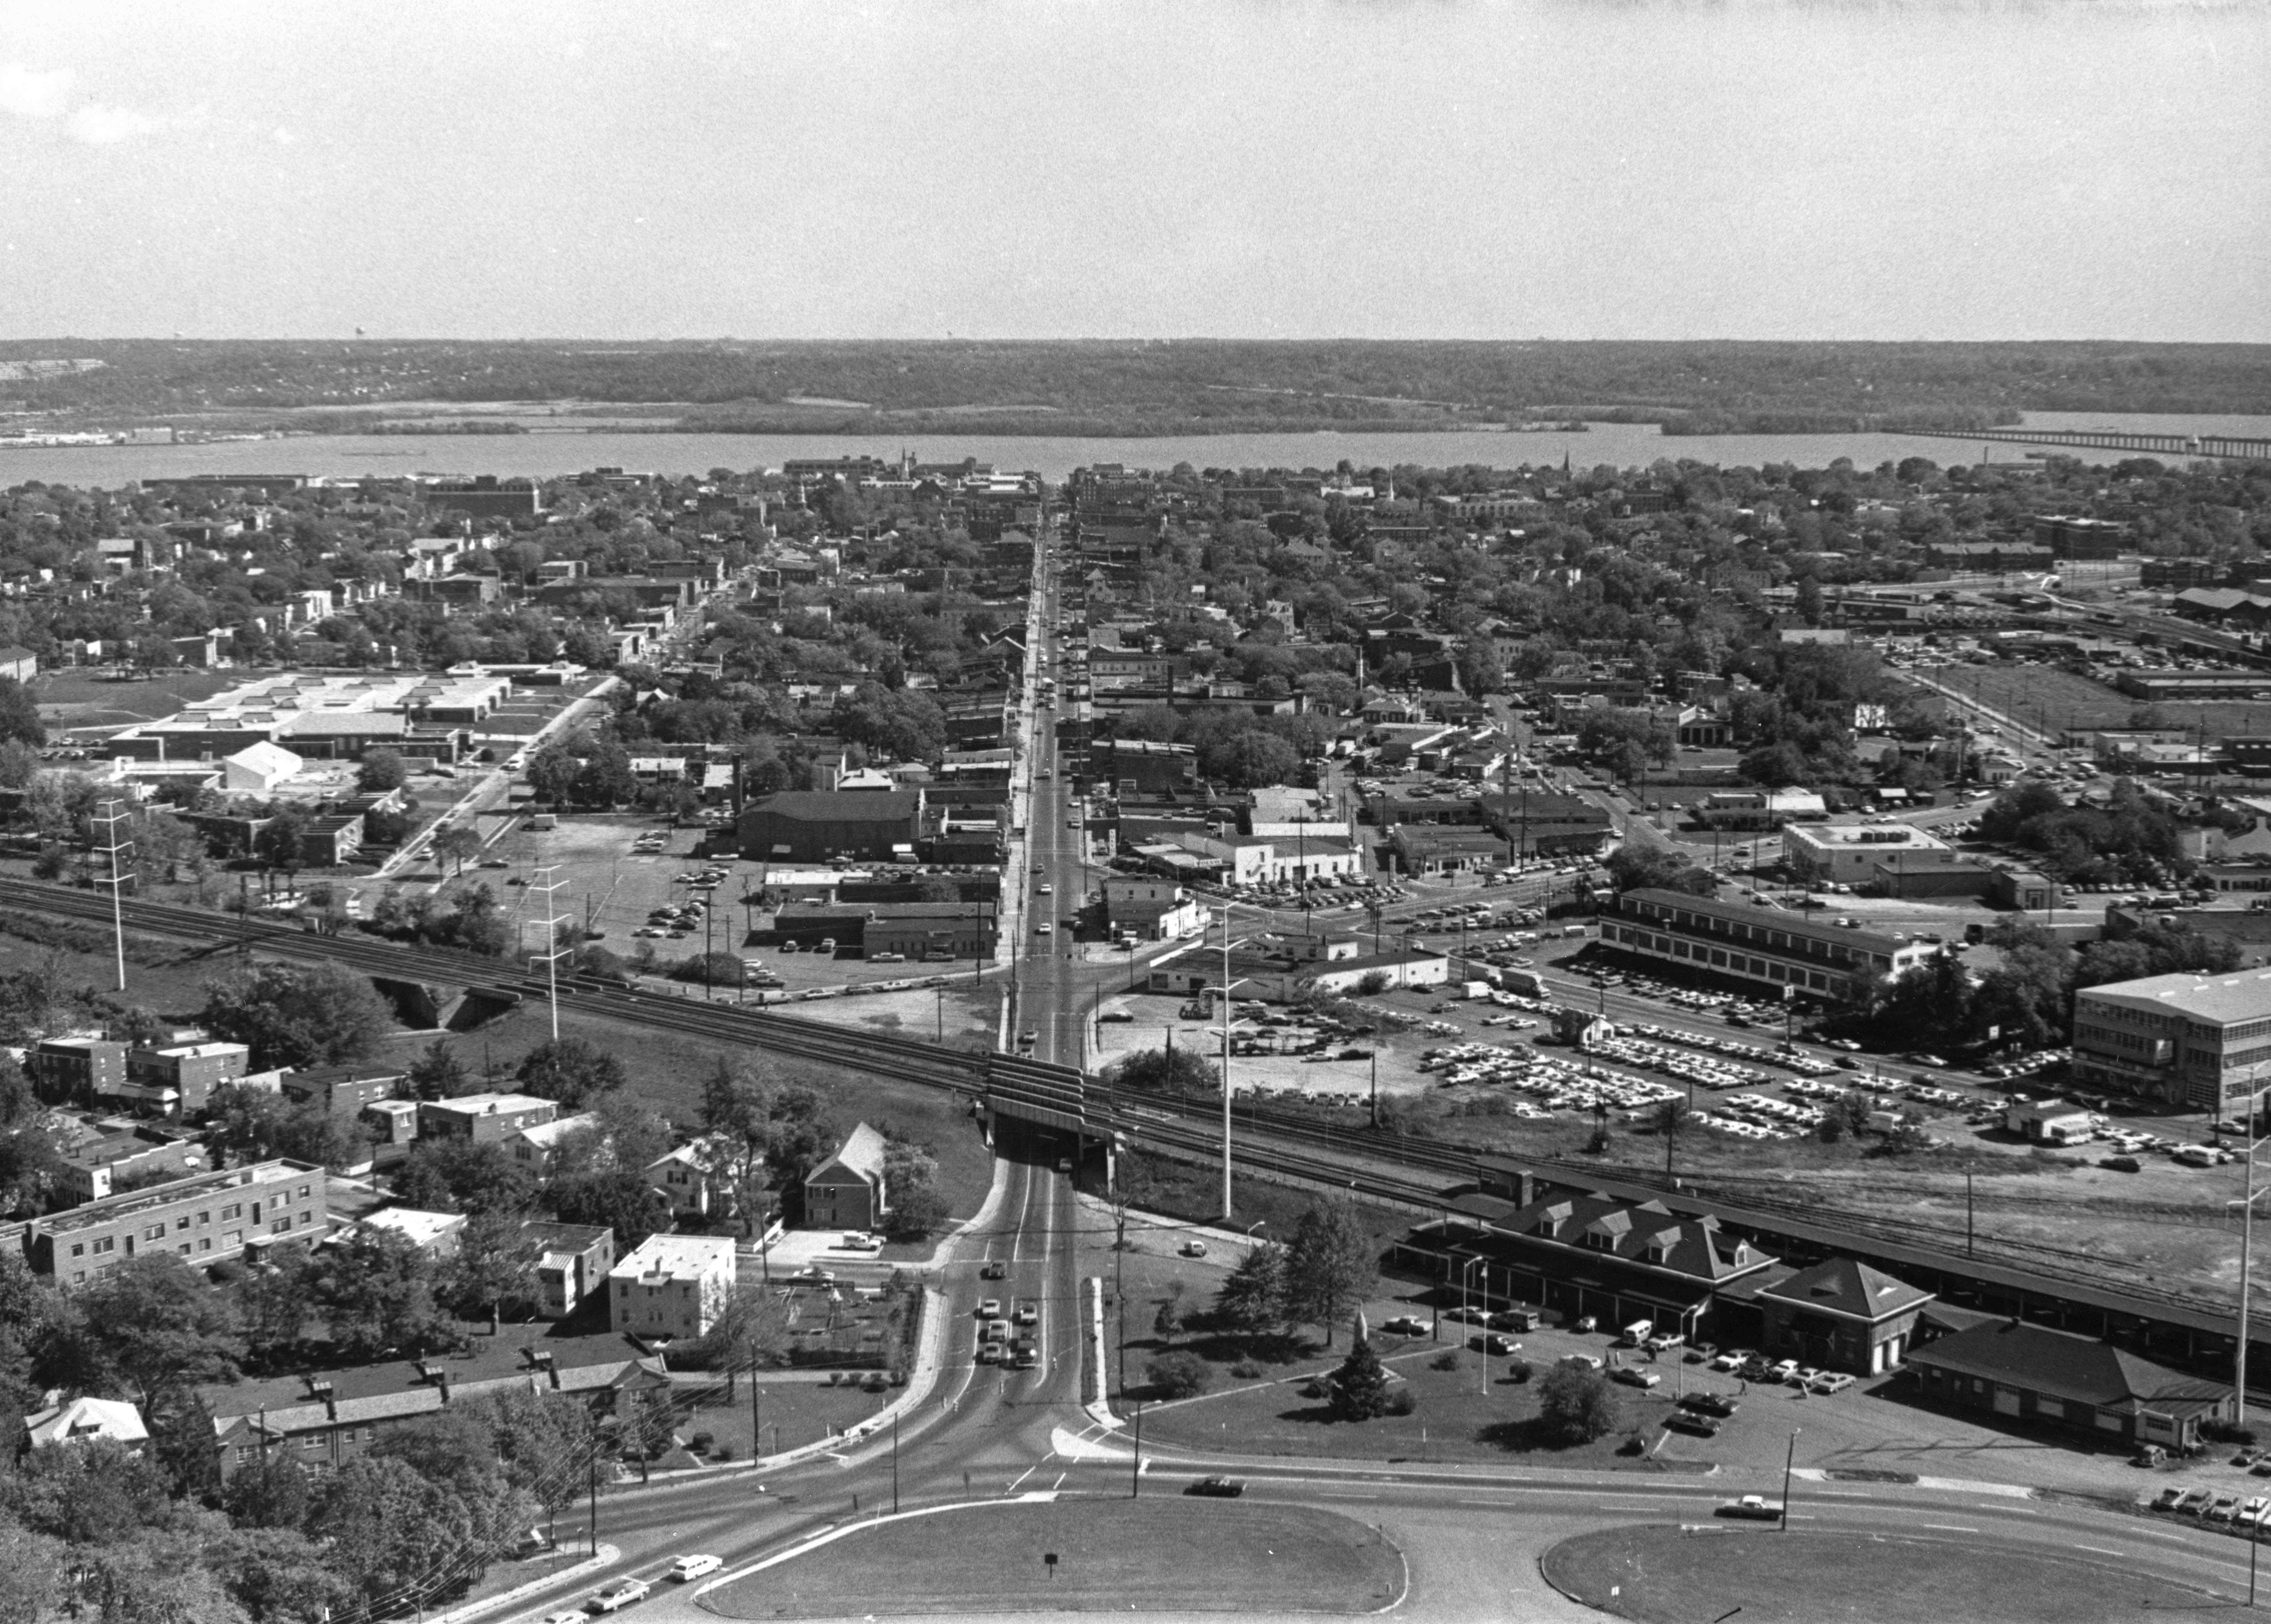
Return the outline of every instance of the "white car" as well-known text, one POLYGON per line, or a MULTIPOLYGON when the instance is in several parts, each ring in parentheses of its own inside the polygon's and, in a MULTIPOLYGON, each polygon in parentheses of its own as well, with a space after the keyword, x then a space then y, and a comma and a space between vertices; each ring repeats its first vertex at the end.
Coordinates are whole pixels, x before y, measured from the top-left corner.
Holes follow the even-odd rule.
POLYGON ((613 1613, 644 1598, 650 1593, 651 1585, 644 1580, 631 1579, 622 1582, 598 1594, 590 1604, 592 1610, 603 1613, 613 1613))
POLYGON ((853 1232, 844 1235, 840 1243, 841 1249, 873 1253, 882 1250, 882 1242, 875 1235, 862 1232, 853 1232))
POLYGON ((674 1558, 667 1576, 676 1582, 688 1582, 719 1569, 722 1566, 722 1560, 715 1554, 696 1554, 674 1558))

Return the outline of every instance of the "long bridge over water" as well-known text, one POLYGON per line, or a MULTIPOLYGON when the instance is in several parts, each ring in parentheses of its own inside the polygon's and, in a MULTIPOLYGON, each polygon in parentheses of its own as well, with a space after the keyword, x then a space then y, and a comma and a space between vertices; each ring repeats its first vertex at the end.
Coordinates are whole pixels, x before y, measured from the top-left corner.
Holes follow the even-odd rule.
POLYGON ((2003 428, 1969 430, 1895 429, 1887 432, 1915 437, 1932 437, 2053 446, 2081 447, 2174 456, 2260 460, 2271 459, 2271 438, 2207 434, 2150 433, 2107 429, 2082 430, 2038 430, 2003 428))

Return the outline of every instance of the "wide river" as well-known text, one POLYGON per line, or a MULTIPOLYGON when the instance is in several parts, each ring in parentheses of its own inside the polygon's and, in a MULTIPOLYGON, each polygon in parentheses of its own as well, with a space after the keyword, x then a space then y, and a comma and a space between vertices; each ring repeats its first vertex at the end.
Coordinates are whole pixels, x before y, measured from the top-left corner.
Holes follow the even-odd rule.
MULTIPOLYGON (((1731 466, 1779 462, 1819 468, 1842 457, 1864 468, 1918 454, 1943 465, 2018 460, 2028 453, 2019 443, 1877 434, 1664 436, 1654 425, 1594 424, 1588 432, 1283 433, 1121 438, 1004 436, 752 435, 547 431, 515 436, 304 436, 205 444, 0 449, 0 488, 34 480, 88 488, 115 487, 145 479, 220 472, 341 476, 362 473, 555 477, 601 466, 674 474, 778 466, 787 458, 915 453, 923 460, 953 462, 968 458, 1061 480, 1075 467, 1106 462, 1164 469, 1186 461, 1198 467, 1330 469, 1344 458, 1357 467, 1554 465, 1635 466, 1668 458, 1731 466)), ((2271 416, 2028 413, 2029 428, 2271 436, 2271 416)), ((2118 461, 2119 452, 2085 452, 2092 461, 2118 461)))

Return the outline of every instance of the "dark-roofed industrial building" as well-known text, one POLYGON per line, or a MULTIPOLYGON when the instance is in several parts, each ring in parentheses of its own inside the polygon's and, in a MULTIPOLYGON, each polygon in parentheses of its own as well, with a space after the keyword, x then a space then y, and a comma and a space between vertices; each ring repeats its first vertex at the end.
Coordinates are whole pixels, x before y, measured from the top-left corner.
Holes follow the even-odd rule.
POLYGON ((1960 1331, 1914 1350, 1908 1358, 1926 1397, 1956 1408, 1980 1410, 2009 1419, 2056 1423, 2114 1442, 2189 1449, 2202 1441, 2202 1424, 2235 1418, 2234 1391, 2227 1385, 2180 1373, 2094 1338, 2013 1320, 1960 1331))
POLYGON ((920 791, 783 791, 751 804, 742 814, 738 825, 741 854, 751 860, 819 863, 835 856, 886 862, 899 855, 912 860, 920 838, 924 796, 920 791))

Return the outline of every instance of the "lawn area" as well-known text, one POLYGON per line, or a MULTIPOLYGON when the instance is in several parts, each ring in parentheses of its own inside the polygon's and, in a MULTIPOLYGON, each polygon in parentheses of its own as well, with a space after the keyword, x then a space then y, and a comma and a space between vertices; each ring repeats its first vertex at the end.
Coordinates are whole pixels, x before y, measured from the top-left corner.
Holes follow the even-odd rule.
POLYGON ((1778 1534, 1761 1531, 1690 1536, 1666 1526, 1632 1526, 1578 1535, 1553 1547, 1540 1562, 1546 1579, 1567 1596, 1616 1617, 1657 1624, 1715 1619, 1738 1609, 1746 1624, 1810 1624, 1826 1619, 1867 1619, 1873 1624, 1944 1624, 1952 1620, 1994 1620, 1999 1624, 2066 1624, 2066 1620, 2133 1616, 2145 1610, 2198 1611, 2210 1600, 2205 1594, 2062 1553, 2055 1562, 2007 1546, 1807 1533, 1778 1534))
POLYGON ((119 711, 116 720, 154 719, 174 713, 190 702, 205 698, 251 679, 253 674, 238 670, 175 670, 152 675, 148 680, 119 681, 86 667, 41 673, 32 683, 33 694, 44 716, 59 718, 67 725, 93 725, 99 711, 119 711))
MULTIPOLYGON (((1660 1422, 1674 1410, 1672 1381, 1655 1390, 1615 1387, 1621 1419, 1618 1429, 1588 1444, 1560 1449, 1538 1435, 1538 1377, 1518 1383, 1504 1374, 1506 1360, 1493 1358, 1487 1390, 1483 1387, 1480 1353, 1461 1350, 1455 1370, 1433 1368, 1441 1349, 1432 1344, 1412 1345, 1397 1337, 1375 1334, 1374 1346, 1417 1403, 1412 1413, 1355 1423, 1336 1419, 1320 1389, 1312 1397, 1308 1375, 1334 1368, 1345 1351, 1345 1337, 1335 1350, 1314 1350, 1289 1380, 1275 1371, 1266 1382, 1240 1382, 1222 1368, 1215 1373, 1219 1392, 1191 1400, 1146 1408, 1143 1425, 1146 1444, 1203 1450, 1233 1447, 1240 1454, 1306 1456, 1366 1459, 1502 1463, 1515 1456, 1554 1465, 1593 1470, 1698 1471, 1706 1464, 1697 1456, 1710 1442, 1675 1435, 1661 1450, 1627 1455, 1630 1437, 1653 1447, 1662 1436, 1660 1422)), ((1211 1352, 1207 1338, 1200 1337, 1196 1351, 1211 1352)), ((1446 1323, 1447 1335, 1463 1329, 1446 1323)))
POLYGON ((1047 1503, 998 1502, 888 1523, 850 1536, 711 1594, 704 1602, 730 1617, 754 1618, 1061 1611, 1362 1613, 1385 1609, 1404 1594, 1405 1575, 1402 1553, 1373 1528, 1346 1517, 1306 1507, 1164 1497, 1122 1501, 1070 1500, 1047 1503))

